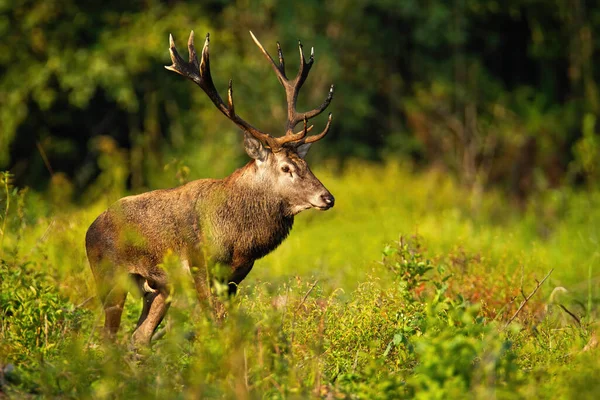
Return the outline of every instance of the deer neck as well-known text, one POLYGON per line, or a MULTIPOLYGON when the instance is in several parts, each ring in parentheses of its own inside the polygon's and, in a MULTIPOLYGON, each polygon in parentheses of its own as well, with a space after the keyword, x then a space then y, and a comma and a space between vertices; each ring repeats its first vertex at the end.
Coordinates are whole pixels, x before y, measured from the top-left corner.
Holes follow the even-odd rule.
POLYGON ((210 220, 211 229, 216 246, 217 259, 227 264, 234 253, 245 260, 252 260, 260 258, 276 248, 287 236, 292 227, 294 219, 289 213, 286 203, 275 195, 269 186, 252 179, 251 171, 252 165, 247 165, 221 181, 222 187, 214 205, 216 209, 210 220))
POLYGON ((255 162, 253 160, 243 167, 237 170, 231 175, 224 180, 224 186, 228 196, 227 204, 232 213, 236 214, 239 212, 246 222, 255 219, 272 222, 281 219, 291 219, 293 222, 293 217, 286 202, 274 192, 271 183, 257 175, 255 162))

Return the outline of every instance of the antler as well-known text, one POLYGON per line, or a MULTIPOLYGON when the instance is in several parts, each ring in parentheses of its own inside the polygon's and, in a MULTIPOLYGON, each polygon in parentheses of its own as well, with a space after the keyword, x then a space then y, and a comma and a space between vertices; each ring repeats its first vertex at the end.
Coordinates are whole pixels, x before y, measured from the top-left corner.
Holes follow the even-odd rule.
POLYGON ((331 85, 328 95, 324 102, 318 107, 310 111, 303 113, 298 113, 296 109, 297 99, 299 91, 306 79, 314 62, 314 48, 311 48, 311 54, 308 62, 306 62, 301 42, 299 41, 300 66, 297 74, 295 78, 291 80, 287 78, 285 71, 285 64, 283 54, 279 42, 277 42, 279 64, 278 66, 270 55, 250 30, 251 37, 270 63, 277 76, 278 79, 286 91, 286 96, 288 112, 288 117, 285 137, 291 138, 293 142, 299 142, 296 144, 315 142, 323 138, 328 132, 332 118, 330 112, 327 124, 324 130, 321 134, 305 138, 306 134, 306 130, 294 134, 293 130, 299 122, 304 121, 305 128, 307 124, 306 121, 315 117, 322 113, 328 106, 333 98, 334 85, 331 85))
POLYGON ((219 110, 243 130, 270 147, 273 152, 280 151, 287 143, 295 147, 303 143, 311 143, 319 140, 327 134, 332 119, 330 114, 325 130, 319 135, 305 137, 312 127, 307 127, 307 120, 321 113, 331 101, 333 93, 333 84, 325 102, 318 108, 302 115, 298 114, 295 110, 296 98, 300 87, 306 78, 313 61, 312 53, 309 63, 305 63, 301 46, 301 68, 295 80, 291 82, 285 77, 283 56, 278 43, 278 49, 281 71, 276 67, 271 58, 251 32, 252 37, 264 53, 271 61, 273 65, 282 75, 278 77, 286 89, 288 104, 288 126, 285 137, 274 137, 257 129, 236 114, 233 101, 232 80, 229 81, 228 94, 228 104, 225 103, 214 86, 210 70, 209 51, 209 34, 207 34, 199 63, 194 45, 194 34, 192 30, 188 40, 189 62, 185 62, 177 52, 172 35, 169 36, 169 49, 173 65, 164 67, 193 81, 204 91, 219 110), (302 131, 294 134, 293 129, 301 120, 305 120, 302 131))

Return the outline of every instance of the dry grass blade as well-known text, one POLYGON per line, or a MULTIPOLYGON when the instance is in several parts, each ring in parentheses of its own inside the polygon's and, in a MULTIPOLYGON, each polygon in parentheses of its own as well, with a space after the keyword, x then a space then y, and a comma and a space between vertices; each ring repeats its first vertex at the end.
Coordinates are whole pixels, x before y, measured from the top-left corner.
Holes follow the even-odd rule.
POLYGON ((552 273, 554 269, 551 269, 541 281, 537 283, 536 287, 534 289, 521 303, 519 307, 512 317, 510 319, 505 325, 502 330, 505 330, 510 324, 518 315, 525 306, 529 300, 533 297, 538 290, 545 281, 552 273))
POLYGON ((298 311, 302 305, 303 305, 307 298, 315 287, 319 280, 317 279, 311 286, 308 290, 299 304, 296 308, 296 311, 298 311))

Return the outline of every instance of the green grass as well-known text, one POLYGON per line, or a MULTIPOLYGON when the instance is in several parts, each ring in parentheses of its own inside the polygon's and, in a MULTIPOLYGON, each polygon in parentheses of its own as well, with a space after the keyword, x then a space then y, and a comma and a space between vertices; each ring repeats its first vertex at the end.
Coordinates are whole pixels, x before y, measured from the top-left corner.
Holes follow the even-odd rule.
POLYGON ((555 284, 575 285, 588 278, 588 268, 593 265, 600 249, 600 225, 594 222, 600 220, 599 193, 584 193, 550 192, 543 198, 537 199, 523 212, 517 210, 498 194, 488 193, 476 208, 471 195, 441 173, 432 172, 415 176, 408 168, 392 162, 383 167, 369 167, 362 164, 348 168, 340 179, 321 171, 316 173, 336 197, 336 207, 325 213, 310 210, 299 216, 291 236, 271 255, 258 263, 252 275, 265 279, 288 274, 291 270, 306 274, 314 273, 333 279, 337 287, 351 287, 364 279, 371 263, 379 260, 382 247, 402 235, 411 235, 417 233, 424 238, 433 254, 440 254, 463 248, 471 252, 484 254, 494 268, 506 268, 510 271, 522 267, 529 271, 544 273, 555 267, 552 280, 555 284))
POLYGON ((75 206, 61 196, 65 182, 56 179, 48 196, 2 186, 11 202, 5 214, 7 195, 0 196, 0 222, 3 247, 0 253, 0 369, 0 392, 12 397, 119 398, 304 398, 308 397, 389 398, 592 398, 600 388, 598 350, 582 351, 596 328, 599 267, 600 191, 552 190, 533 199, 521 209, 496 192, 477 197, 440 172, 413 172, 409 166, 392 162, 382 165, 352 163, 338 176, 323 168, 315 172, 336 198, 336 206, 327 212, 307 211, 299 216, 289 238, 276 251, 259 261, 241 286, 239 295, 229 306, 229 317, 220 327, 200 312, 188 281, 181 284, 169 314, 170 330, 139 363, 126 347, 140 309, 139 301, 129 296, 117 345, 107 347, 100 338, 101 314, 85 254, 83 242, 86 228, 101 211, 121 194, 120 173, 104 173, 94 192, 106 194, 93 204, 75 206), (553 272, 507 329, 503 329, 523 299, 552 268, 553 272))

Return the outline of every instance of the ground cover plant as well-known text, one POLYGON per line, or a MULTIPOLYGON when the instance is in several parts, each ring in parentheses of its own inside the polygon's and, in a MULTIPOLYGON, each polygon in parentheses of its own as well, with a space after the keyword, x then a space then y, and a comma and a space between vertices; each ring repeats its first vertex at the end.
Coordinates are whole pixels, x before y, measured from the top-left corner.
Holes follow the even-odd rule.
MULTIPOLYGON (((139 300, 129 297, 117 345, 107 347, 100 338, 101 313, 84 253, 83 238, 88 225, 108 202, 123 194, 116 163, 106 170, 101 200, 85 206, 71 204, 62 197, 61 181, 56 179, 54 192, 44 195, 11 186, 9 174, 2 174, 0 282, 0 393, 10 398, 37 397, 86 398, 128 398, 146 396, 154 398, 491 398, 592 398, 598 390, 599 363, 595 346, 598 290, 597 285, 599 198, 597 191, 557 190, 536 198, 524 209, 514 208, 500 193, 488 192, 475 205, 471 193, 448 176, 435 172, 414 172, 410 166, 391 161, 383 165, 356 163, 340 175, 328 174, 326 167, 316 171, 339 201, 331 213, 310 213, 298 219, 292 235, 277 251, 259 262, 240 288, 240 294, 228 304, 228 318, 220 325, 199 311, 190 282, 183 276, 177 283, 169 318, 162 324, 167 332, 139 362, 127 347, 140 307, 139 300)), ((179 262, 173 255, 166 253, 164 264, 179 262)))

